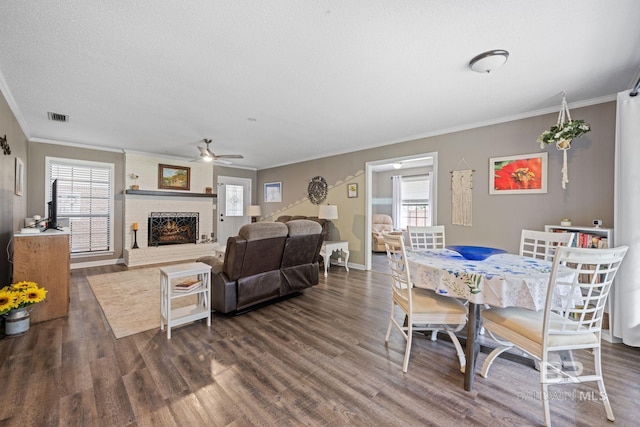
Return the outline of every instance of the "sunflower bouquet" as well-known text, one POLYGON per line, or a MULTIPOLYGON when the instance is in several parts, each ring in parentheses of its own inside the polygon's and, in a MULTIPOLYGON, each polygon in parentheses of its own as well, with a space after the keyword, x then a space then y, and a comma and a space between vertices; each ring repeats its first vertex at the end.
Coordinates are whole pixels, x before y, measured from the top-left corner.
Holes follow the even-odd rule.
POLYGON ((0 315, 8 313, 12 310, 24 308, 33 304, 38 303, 46 299, 47 291, 46 289, 37 285, 37 283, 29 281, 22 281, 11 285, 3 287, 0 291, 0 315))

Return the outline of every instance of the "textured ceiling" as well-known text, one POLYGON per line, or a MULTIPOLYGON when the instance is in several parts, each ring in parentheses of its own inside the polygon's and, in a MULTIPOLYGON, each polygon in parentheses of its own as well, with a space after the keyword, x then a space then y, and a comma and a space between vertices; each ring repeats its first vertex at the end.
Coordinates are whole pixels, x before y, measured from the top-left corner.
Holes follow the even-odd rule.
POLYGON ((55 141, 189 158, 196 157, 201 139, 210 137, 215 154, 243 154, 245 159, 233 161, 235 165, 260 169, 545 112, 557 111, 564 90, 572 106, 599 102, 633 86, 640 74, 640 0, 551 0, 533 1, 493 0, 461 1, 399 0, 267 1, 255 0, 125 1, 67 0, 45 1, 3 0, 0 4, 0 86, 28 137, 36 141, 55 141), (507 49, 511 54, 505 66, 489 74, 470 72, 467 62, 478 53, 492 49, 507 49), (47 111, 69 115, 70 121, 64 124, 47 120, 47 111))

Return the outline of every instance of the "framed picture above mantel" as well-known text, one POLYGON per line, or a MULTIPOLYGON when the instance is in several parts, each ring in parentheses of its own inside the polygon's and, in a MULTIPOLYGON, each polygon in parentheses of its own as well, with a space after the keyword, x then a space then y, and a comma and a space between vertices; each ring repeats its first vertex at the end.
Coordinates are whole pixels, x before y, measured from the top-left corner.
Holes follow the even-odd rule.
POLYGON ((158 189, 183 190, 187 191, 190 190, 190 168, 188 167, 176 166, 164 164, 159 164, 158 169, 158 189))

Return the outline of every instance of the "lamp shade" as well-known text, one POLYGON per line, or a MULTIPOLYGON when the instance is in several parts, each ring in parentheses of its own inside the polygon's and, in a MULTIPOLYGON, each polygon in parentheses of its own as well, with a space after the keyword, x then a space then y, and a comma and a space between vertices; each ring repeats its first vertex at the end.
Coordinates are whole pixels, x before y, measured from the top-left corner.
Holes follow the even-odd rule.
POLYGON ((318 218, 321 219, 327 219, 329 220, 334 219, 338 219, 338 210, 337 205, 319 205, 319 211, 318 218))
POLYGON ((252 217, 262 216, 261 210, 261 206, 259 205, 249 205, 248 207, 247 205, 246 215, 252 217))

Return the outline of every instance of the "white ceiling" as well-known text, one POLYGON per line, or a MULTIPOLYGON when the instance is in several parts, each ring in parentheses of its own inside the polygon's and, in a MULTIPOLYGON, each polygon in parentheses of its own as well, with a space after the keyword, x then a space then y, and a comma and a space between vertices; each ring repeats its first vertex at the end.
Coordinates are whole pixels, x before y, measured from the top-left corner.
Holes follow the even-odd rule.
POLYGON ((557 110, 564 90, 572 107, 614 99, 614 93, 631 88, 640 75, 640 0, 520 0, 350 0, 243 0, 135 1, 59 0, 39 1, 1 0, 0 5, 0 87, 30 140, 55 141, 181 157, 195 157, 203 137, 213 139, 212 150, 217 154, 244 153, 245 159, 233 161, 235 165, 259 169, 557 110), (470 72, 467 62, 476 55, 490 49, 507 49, 511 54, 505 66, 489 74, 470 72), (47 120, 47 111, 69 115, 70 121, 64 124, 47 120))

